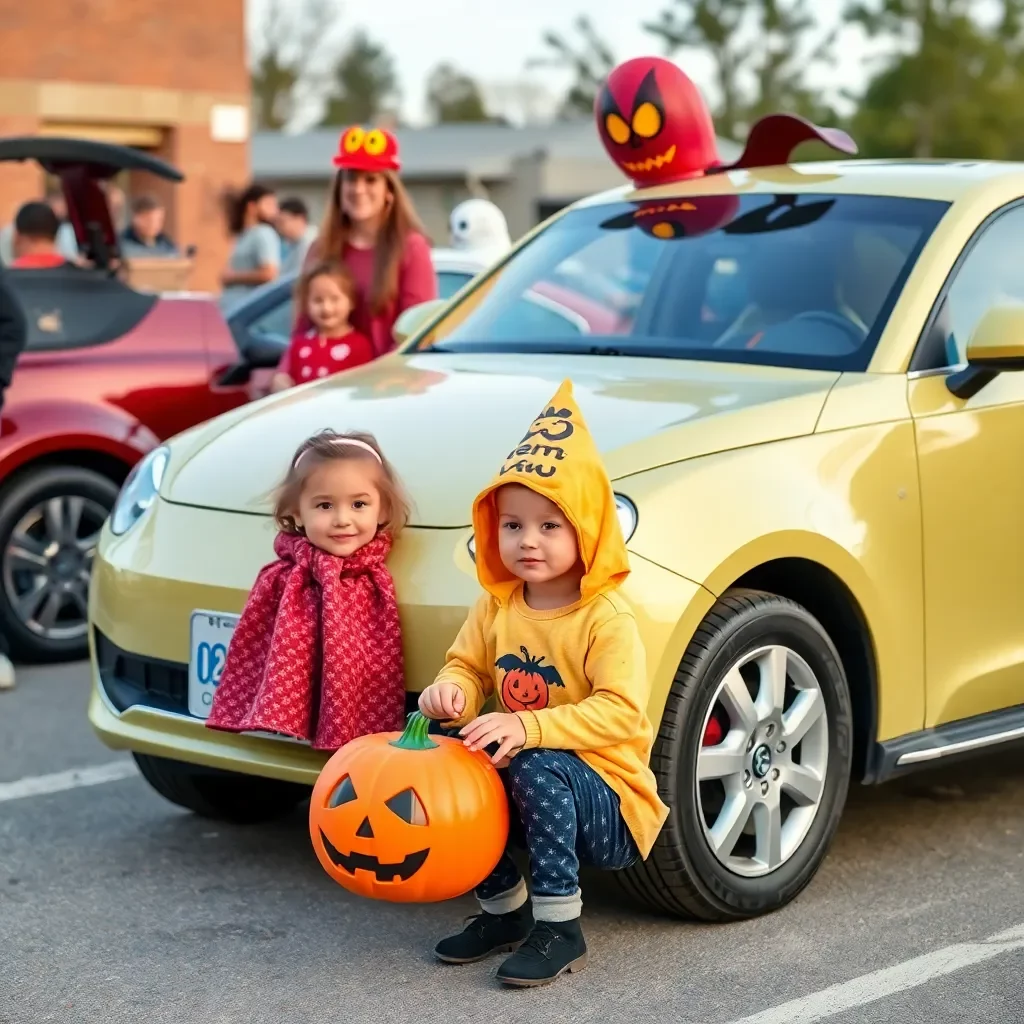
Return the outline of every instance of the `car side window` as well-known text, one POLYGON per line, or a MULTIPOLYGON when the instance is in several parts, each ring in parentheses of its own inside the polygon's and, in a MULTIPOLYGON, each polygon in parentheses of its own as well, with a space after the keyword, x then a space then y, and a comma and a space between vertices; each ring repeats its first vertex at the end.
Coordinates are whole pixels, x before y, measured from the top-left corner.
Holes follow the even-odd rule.
POLYGON ((971 334, 987 311, 995 306, 1003 304, 1024 304, 1024 206, 1016 206, 1000 215, 986 227, 971 247, 956 273, 932 331, 938 338, 932 343, 944 345, 944 362, 939 358, 938 365, 953 366, 966 362, 966 347, 971 334))
POLYGON ((283 345, 287 345, 291 337, 294 320, 294 302, 290 293, 283 301, 261 315, 252 322, 249 329, 251 334, 281 342, 283 345))
POLYGON ((441 271, 437 273, 438 295, 439 299, 449 299, 471 279, 472 275, 464 272, 448 271, 441 271))

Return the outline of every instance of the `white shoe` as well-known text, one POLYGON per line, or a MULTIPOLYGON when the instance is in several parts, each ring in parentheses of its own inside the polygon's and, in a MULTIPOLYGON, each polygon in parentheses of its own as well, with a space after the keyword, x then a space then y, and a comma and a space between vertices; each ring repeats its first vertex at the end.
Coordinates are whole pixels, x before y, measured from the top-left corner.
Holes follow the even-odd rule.
POLYGON ((15 687, 16 683, 14 666, 7 655, 0 654, 0 690, 9 690, 15 687))

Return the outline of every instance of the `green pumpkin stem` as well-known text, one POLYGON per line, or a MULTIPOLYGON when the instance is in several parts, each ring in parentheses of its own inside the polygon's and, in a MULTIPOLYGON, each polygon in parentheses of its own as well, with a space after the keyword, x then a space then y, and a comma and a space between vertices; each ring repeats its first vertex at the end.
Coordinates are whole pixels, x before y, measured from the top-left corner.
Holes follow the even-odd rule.
POLYGON ((414 750, 425 750, 438 747, 437 743, 432 740, 428 734, 430 720, 418 711, 413 711, 407 717, 407 724, 402 734, 397 740, 389 741, 391 745, 401 749, 414 750))

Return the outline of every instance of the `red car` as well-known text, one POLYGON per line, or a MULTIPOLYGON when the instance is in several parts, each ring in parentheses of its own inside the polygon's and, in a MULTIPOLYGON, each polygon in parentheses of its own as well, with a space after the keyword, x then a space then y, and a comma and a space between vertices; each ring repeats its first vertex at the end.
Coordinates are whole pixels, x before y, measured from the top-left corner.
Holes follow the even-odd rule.
POLYGON ((157 294, 134 290, 117 277, 118 242, 101 182, 124 170, 143 171, 171 181, 183 180, 177 169, 141 151, 85 140, 36 137, 0 139, 0 161, 32 160, 60 178, 81 251, 91 265, 5 271, 28 316, 28 346, 18 362, 0 420, 0 624, 17 656, 34 661, 84 657, 87 651, 87 596, 91 564, 100 528, 132 466, 161 440, 250 400, 250 372, 214 299, 209 295, 157 294))

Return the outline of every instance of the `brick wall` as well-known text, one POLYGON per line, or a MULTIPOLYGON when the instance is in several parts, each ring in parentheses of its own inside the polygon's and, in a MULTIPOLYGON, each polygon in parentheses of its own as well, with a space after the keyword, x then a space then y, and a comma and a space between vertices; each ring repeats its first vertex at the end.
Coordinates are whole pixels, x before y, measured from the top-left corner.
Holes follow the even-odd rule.
POLYGON ((0 37, 3 54, 0 76, 9 79, 59 80, 208 91, 243 92, 248 88, 244 39, 244 0, 0 0, 0 37))

